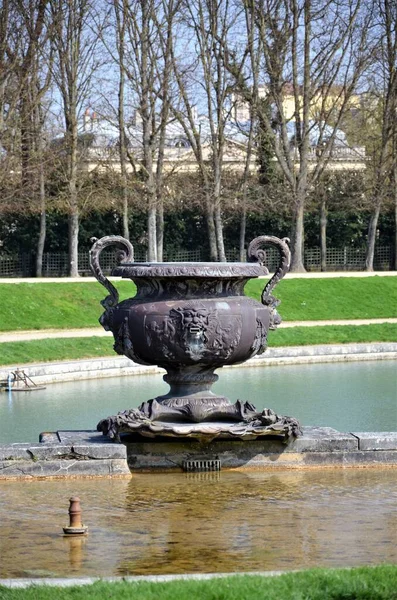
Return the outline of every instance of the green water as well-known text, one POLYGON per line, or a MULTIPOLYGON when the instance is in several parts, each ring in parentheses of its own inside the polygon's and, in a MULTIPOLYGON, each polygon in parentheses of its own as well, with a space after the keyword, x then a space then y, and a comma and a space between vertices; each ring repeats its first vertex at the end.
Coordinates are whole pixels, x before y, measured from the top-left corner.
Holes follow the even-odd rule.
MULTIPOLYGON (((303 425, 313 425, 333 427, 340 431, 397 431, 397 373, 395 360, 340 363, 270 367, 246 367, 218 370, 220 378, 213 388, 233 400, 239 399, 248 400, 260 408, 270 407, 280 413, 297 417, 303 425)), ((81 381, 48 385, 46 390, 28 393, 0 394, 0 443, 38 441, 39 432, 61 429, 95 429, 98 420, 127 408, 136 407, 143 401, 164 393, 168 388, 160 375, 149 375, 81 381)))
POLYGON ((0 577, 47 577, 110 576, 207 572, 286 570, 313 567, 343 567, 397 562, 397 481, 395 469, 358 469, 336 470, 329 469, 322 471, 259 473, 223 472, 219 473, 134 475, 126 479, 2 482, 0 488, 0 577), (63 538, 61 528, 68 523, 68 499, 72 494, 81 497, 84 523, 90 528, 87 538, 63 538))

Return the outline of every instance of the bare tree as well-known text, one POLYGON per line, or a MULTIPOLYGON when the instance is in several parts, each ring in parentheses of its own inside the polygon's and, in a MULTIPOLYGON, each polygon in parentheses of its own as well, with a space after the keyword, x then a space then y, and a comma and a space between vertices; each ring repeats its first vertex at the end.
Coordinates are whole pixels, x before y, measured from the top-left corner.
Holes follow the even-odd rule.
POLYGON ((366 262, 366 271, 373 271, 374 258, 377 228, 381 208, 387 188, 385 183, 390 172, 394 178, 393 162, 395 162, 393 137, 396 131, 395 126, 397 114, 397 5, 393 0, 376 0, 378 43, 376 81, 377 89, 382 89, 382 97, 378 99, 378 104, 381 108, 381 125, 380 138, 374 159, 374 179, 371 197, 371 203, 373 210, 369 223, 366 262))
POLYGON ((36 255, 36 276, 42 276, 42 264, 46 233, 46 211, 45 170, 46 152, 44 136, 44 128, 46 111, 45 102, 45 96, 49 89, 51 80, 52 48, 48 48, 51 31, 51 23, 46 22, 45 15, 49 0, 21 0, 18 4, 19 15, 24 32, 25 45, 21 59, 20 75, 24 83, 19 105, 20 111, 21 135, 21 149, 22 183, 25 195, 36 205, 40 215, 40 224, 36 255))
POLYGON ((127 160, 136 178, 140 179, 147 204, 147 223, 148 259, 152 261, 162 260, 164 220, 163 209, 164 174, 164 157, 169 119, 170 69, 170 41, 179 0, 164 2, 160 0, 137 0, 130 2, 126 0, 118 0, 115 4, 115 25, 118 43, 116 53, 112 52, 113 58, 120 68, 119 105, 120 155, 122 172, 127 180, 127 160), (133 110, 133 119, 125 119, 126 94, 130 97, 129 110, 133 110))
POLYGON ((174 45, 172 52, 173 69, 179 93, 179 104, 172 107, 173 113, 182 127, 194 154, 202 181, 211 260, 226 260, 223 236, 222 209, 222 183, 224 175, 224 157, 227 140, 227 125, 230 121, 232 106, 231 99, 232 93, 231 78, 223 60, 223 45, 232 34, 236 18, 236 14, 230 1, 195 0, 183 4, 182 20, 187 47, 195 43, 195 51, 190 53, 186 46, 174 45), (197 104, 204 114, 200 121, 197 117, 197 104))
POLYGON ((40 229, 36 257, 36 273, 40 277, 45 235, 45 189, 43 128, 44 122, 44 97, 49 88, 50 80, 48 66, 43 58, 44 50, 49 40, 49 32, 45 16, 48 0, 15 0, 11 5, 8 1, 3 4, 0 20, 1 56, 0 112, 1 116, 0 137, 12 120, 13 137, 19 148, 8 148, 9 153, 17 162, 14 166, 14 181, 20 177, 19 187, 17 196, 22 203, 21 210, 40 213, 40 229))
POLYGON ((250 25, 254 19, 255 33, 259 38, 262 56, 261 65, 261 87, 258 94, 250 74, 250 48, 225 47, 225 61, 236 80, 243 98, 252 103, 261 95, 267 98, 272 107, 271 114, 264 113, 259 104, 257 109, 261 114, 263 124, 273 144, 274 153, 290 187, 294 203, 294 225, 292 233, 292 270, 303 271, 304 216, 306 199, 309 191, 315 184, 328 164, 343 117, 349 106, 371 51, 368 41, 368 28, 371 18, 370 11, 362 0, 338 1, 334 2, 307 0, 246 0, 244 8, 251 18, 245 19, 250 25), (313 143, 317 148, 314 168, 309 168, 313 143))
POLYGON ((64 147, 66 158, 66 174, 68 211, 69 243, 69 276, 78 276, 78 243, 79 223, 78 156, 79 116, 86 101, 92 84, 93 77, 100 64, 96 55, 99 34, 98 30, 93 31, 93 4, 91 0, 49 0, 53 30, 52 41, 56 55, 52 71, 55 81, 60 93, 65 128, 64 147))

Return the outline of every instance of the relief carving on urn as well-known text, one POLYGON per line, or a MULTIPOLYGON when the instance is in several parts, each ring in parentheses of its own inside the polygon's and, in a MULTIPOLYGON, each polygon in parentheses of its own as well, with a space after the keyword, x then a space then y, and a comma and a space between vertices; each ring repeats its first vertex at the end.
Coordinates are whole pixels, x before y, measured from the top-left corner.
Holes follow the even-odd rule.
POLYGON ((269 409, 258 412, 249 402, 237 401, 233 406, 226 397, 211 392, 211 386, 219 378, 213 371, 227 365, 238 364, 266 350, 268 329, 275 329, 281 321, 277 308, 279 302, 272 294, 273 288, 289 269, 290 255, 287 240, 268 236, 259 236, 248 247, 248 263, 134 263, 131 243, 119 236, 107 236, 95 242, 90 253, 90 264, 96 278, 110 293, 102 302, 105 311, 100 320, 103 327, 114 334, 114 350, 141 364, 155 364, 167 370, 164 380, 171 386, 169 393, 143 403, 139 408, 128 410, 103 420, 98 425, 98 429, 117 440, 122 433, 137 433, 144 436, 165 435, 211 439, 215 437, 235 437, 251 439, 263 435, 276 435, 286 439, 300 432, 300 425, 294 418, 280 416, 269 409), (122 250, 121 263, 112 273, 133 280, 138 291, 135 296, 120 302, 116 287, 103 275, 98 258, 104 248, 112 245, 122 250), (269 272, 264 265, 266 246, 273 246, 279 251, 280 259, 277 269, 264 288, 259 302, 244 295, 244 287, 249 279, 268 276, 269 272))
POLYGON ((210 310, 196 302, 194 306, 188 304, 171 309, 168 315, 164 317, 157 315, 146 315, 145 322, 146 338, 148 346, 158 347, 167 359, 177 360, 205 361, 219 358, 228 359, 240 340, 241 334, 241 318, 234 314, 229 322, 223 323, 216 310, 210 310))

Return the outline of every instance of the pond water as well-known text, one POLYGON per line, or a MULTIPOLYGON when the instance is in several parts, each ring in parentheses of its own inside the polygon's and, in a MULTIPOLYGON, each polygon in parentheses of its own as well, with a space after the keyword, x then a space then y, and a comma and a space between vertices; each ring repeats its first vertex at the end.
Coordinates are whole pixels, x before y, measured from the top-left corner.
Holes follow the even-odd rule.
MULTIPOLYGON (((234 401, 239 398, 254 403, 258 409, 269 407, 280 413, 296 417, 305 425, 329 426, 341 431, 397 431, 397 378, 396 361, 389 360, 348 363, 338 363, 303 365, 246 367, 218 370, 220 378, 213 388, 234 401)), ((136 407, 143 401, 164 393, 169 389, 160 375, 136 376, 51 384, 44 390, 27 393, 0 393, 0 443, 18 442, 37 442, 39 433, 43 431, 55 431, 59 429, 94 429, 100 419, 127 408, 136 407)))
POLYGON ((110 576, 210 572, 285 570, 314 567, 343 567, 397 562, 397 482, 395 469, 329 469, 321 471, 250 473, 232 472, 189 474, 137 474, 128 479, 3 482, 0 487, 0 577, 53 577, 110 576), (90 529, 86 538, 63 538, 61 528, 68 523, 68 498, 75 494, 81 498, 84 522, 90 529))

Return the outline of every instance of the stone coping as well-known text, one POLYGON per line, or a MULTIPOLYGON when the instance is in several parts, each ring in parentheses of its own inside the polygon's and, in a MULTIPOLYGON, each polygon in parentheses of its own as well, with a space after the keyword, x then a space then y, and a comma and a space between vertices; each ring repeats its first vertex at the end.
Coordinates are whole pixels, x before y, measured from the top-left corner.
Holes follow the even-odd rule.
POLYGON ((126 446, 122 444, 115 444, 101 434, 94 431, 80 431, 76 432, 57 432, 41 434, 39 443, 13 443, 0 446, 0 479, 64 477, 89 476, 111 476, 130 475, 127 461, 126 446))
POLYGON ((156 575, 150 575, 103 577, 82 577, 60 578, 18 578, 0 579, 0 586, 4 586, 10 588, 27 588, 33 586, 67 587, 91 585, 97 582, 105 582, 109 583, 122 582, 145 582, 160 583, 173 581, 194 580, 206 580, 238 576, 257 576, 268 577, 279 576, 287 573, 296 572, 296 570, 290 570, 288 571, 269 571, 247 572, 213 573, 172 574, 156 575))
POLYGON ((104 577, 82 577, 60 578, 20 578, 0 579, 0 586, 4 586, 10 588, 27 588, 31 586, 36 586, 67 587, 91 585, 97 582, 117 583, 124 582, 142 582, 161 583, 175 581, 207 580, 232 577, 237 576, 250 576, 273 577, 279 576, 288 573, 297 572, 297 570, 289 570, 287 571, 269 571, 247 572, 242 571, 226 573, 200 573, 149 575, 104 577))
MULTIPOLYGON (((59 382, 146 374, 164 373, 164 370, 156 366, 146 366, 137 364, 126 358, 115 356, 110 357, 96 358, 71 361, 53 362, 35 364, 0 366, 0 386, 6 384, 9 373, 20 367, 39 385, 59 382)), ((351 361, 397 359, 397 342, 379 342, 377 343, 345 344, 337 344, 268 348, 264 354, 253 358, 240 365, 228 366, 223 368, 237 368, 257 366, 273 366, 293 364, 308 364, 328 362, 346 362, 351 361)))
POLYGON ((303 435, 287 444, 268 438, 247 442, 238 440, 215 440, 206 444, 190 439, 144 438, 140 436, 125 436, 121 444, 112 443, 101 433, 92 430, 47 432, 41 434, 39 443, 16 443, 0 445, 0 479, 21 479, 44 478, 130 476, 135 472, 181 472, 184 460, 217 459, 221 464, 221 469, 260 470, 337 467, 397 467, 397 432, 342 432, 326 427, 303 427, 303 435))

